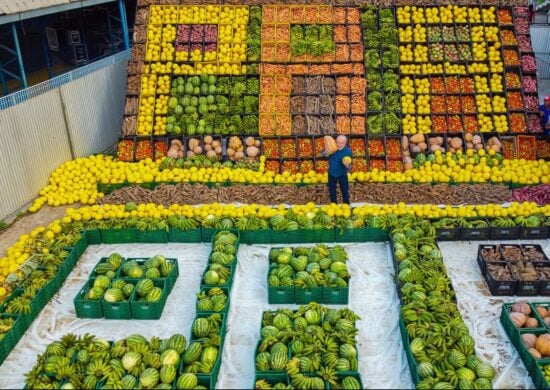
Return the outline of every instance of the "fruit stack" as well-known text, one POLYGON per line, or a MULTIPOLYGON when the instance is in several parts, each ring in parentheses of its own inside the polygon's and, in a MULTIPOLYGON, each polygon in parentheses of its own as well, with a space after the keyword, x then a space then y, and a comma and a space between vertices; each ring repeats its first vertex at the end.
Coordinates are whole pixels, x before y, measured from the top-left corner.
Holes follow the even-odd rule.
POLYGON ((168 259, 160 255, 142 259, 124 259, 119 253, 113 253, 108 257, 102 258, 91 273, 91 277, 74 299, 76 315, 81 318, 93 318, 126 319, 134 318, 139 319, 156 319, 160 318, 166 299, 173 287, 179 272, 176 259, 168 259))
POLYGON ((302 306, 296 311, 284 308, 273 311, 264 311, 262 319, 261 337, 256 350, 255 363, 256 369, 255 388, 267 388, 271 385, 279 383, 296 388, 326 389, 334 388, 357 389, 363 388, 358 370, 358 356, 355 336, 358 331, 354 323, 360 319, 354 312, 347 308, 336 310, 314 303, 302 306), (317 329, 311 333, 309 329, 317 329))

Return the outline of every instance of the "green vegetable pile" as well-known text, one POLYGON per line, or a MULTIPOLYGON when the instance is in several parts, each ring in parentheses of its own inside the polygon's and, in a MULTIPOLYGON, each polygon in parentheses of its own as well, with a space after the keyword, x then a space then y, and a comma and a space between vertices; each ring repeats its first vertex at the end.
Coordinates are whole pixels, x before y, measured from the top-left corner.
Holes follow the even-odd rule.
POLYGON ((261 7, 257 6, 250 6, 249 17, 247 29, 247 55, 248 61, 257 61, 260 59, 261 49, 261 32, 262 12, 261 7))
POLYGON ((317 57, 329 53, 334 53, 335 49, 332 26, 330 25, 317 25, 313 24, 304 26, 300 25, 292 25, 290 35, 291 55, 295 57, 307 54, 317 57))

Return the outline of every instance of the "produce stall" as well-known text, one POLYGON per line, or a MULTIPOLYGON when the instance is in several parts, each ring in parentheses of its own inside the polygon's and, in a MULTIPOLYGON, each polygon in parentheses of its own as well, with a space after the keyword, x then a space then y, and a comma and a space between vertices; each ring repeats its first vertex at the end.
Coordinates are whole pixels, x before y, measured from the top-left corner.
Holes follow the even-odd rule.
POLYGON ((518 4, 356 4, 352 2, 244 4, 184 4, 176 0, 139 0, 123 121, 115 155, 95 155, 66 162, 55 170, 28 210, 38 216, 54 207, 70 205, 62 217, 20 236, 0 261, 0 387, 55 388, 412 388, 506 388, 549 387, 545 379, 547 317, 535 307, 549 294, 550 183, 549 144, 538 122, 536 64, 530 41, 526 7, 518 4), (326 187, 328 159, 322 151, 340 134, 346 135, 354 156, 349 176, 352 205, 329 204, 326 187))

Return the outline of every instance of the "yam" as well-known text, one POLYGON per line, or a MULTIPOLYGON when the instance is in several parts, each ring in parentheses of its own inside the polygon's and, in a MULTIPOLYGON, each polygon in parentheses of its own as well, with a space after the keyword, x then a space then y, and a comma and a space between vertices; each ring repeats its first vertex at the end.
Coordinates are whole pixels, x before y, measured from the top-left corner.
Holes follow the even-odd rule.
POLYGON ((488 140, 487 144, 490 145, 498 145, 499 149, 500 149, 502 145, 500 141, 497 137, 492 137, 488 140))
POLYGON ((402 146, 402 150, 404 151, 409 149, 409 138, 405 135, 406 136, 402 136, 401 142, 402 146))
POLYGON ((432 145, 442 145, 443 143, 443 137, 437 136, 438 137, 433 137, 429 138, 429 144, 432 145))
POLYGON ((411 146, 411 152, 414 153, 420 153, 422 151, 418 145, 413 145, 415 146, 411 146))
POLYGON ((242 142, 240 138, 236 136, 231 136, 233 137, 230 137, 228 145, 229 147, 236 150, 238 147, 242 147, 242 142))
POLYGON ((178 149, 183 149, 183 145, 181 141, 178 139, 173 139, 171 142, 170 147, 176 146, 178 149))
POLYGON ((418 144, 425 141, 425 136, 422 134, 415 134, 410 137, 411 144, 412 143, 418 144))

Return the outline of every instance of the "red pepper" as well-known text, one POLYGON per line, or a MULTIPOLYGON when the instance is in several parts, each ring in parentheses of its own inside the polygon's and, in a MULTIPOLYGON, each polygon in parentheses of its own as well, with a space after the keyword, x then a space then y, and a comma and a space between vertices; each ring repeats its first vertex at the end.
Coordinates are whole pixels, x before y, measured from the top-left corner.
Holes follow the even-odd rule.
POLYGON ((507 99, 509 110, 514 111, 521 111, 524 109, 522 96, 520 92, 508 92, 507 95, 507 99))
POLYGON ((515 146, 515 142, 514 138, 509 140, 504 140, 502 141, 503 145, 503 157, 506 159, 512 159, 516 158, 515 146))
POLYGON ((502 44, 506 45, 507 46, 517 45, 518 43, 513 31, 507 30, 500 30, 501 40, 502 44))
POLYGON ((400 140, 396 139, 387 139, 386 142, 387 155, 390 157, 400 157, 401 155, 401 144, 400 140))
POLYGON ((316 172, 321 173, 326 173, 328 170, 328 161, 326 160, 316 160, 316 172))
POLYGON ((502 24, 507 25, 511 25, 512 23, 512 16, 510 11, 511 10, 502 8, 497 11, 498 19, 499 23, 502 24))
POLYGON ((453 76, 451 77, 447 77, 445 80, 445 88, 447 93, 459 93, 460 91, 460 84, 457 76, 453 76))
POLYGON ((279 161, 277 160, 266 160, 266 170, 269 171, 278 173, 279 171, 279 161))
POLYGON ((152 141, 150 140, 138 140, 136 145, 135 158, 136 160, 140 160, 148 158, 153 158, 153 154, 152 141))
POLYGON ((367 167, 367 163, 365 158, 355 158, 353 161, 352 168, 352 172, 366 172, 368 171, 367 167))
POLYGON ((384 146, 382 140, 374 139, 368 141, 368 150, 369 156, 383 156, 384 154, 384 146))
POLYGON ((365 156, 365 140, 360 138, 358 139, 351 139, 350 142, 350 147, 354 156, 365 156))
POLYGON ((298 172, 298 162, 296 161, 285 160, 287 161, 283 161, 282 170, 282 172, 289 172, 293 174, 299 173, 298 172))
POLYGON ((448 117, 449 128, 451 132, 463 132, 464 130, 461 117, 458 115, 453 115, 448 117))
POLYGON ((504 64, 507 66, 519 66, 520 64, 520 60, 517 51, 508 49, 510 50, 504 50, 503 54, 504 64))
POLYGON ((133 140, 123 140, 118 143, 117 150, 117 155, 119 160, 128 162, 130 161, 134 161, 133 148, 134 144, 133 140))
POLYGON ((523 113, 513 113, 511 114, 510 115, 510 122, 511 132, 516 133, 523 133, 527 132, 527 125, 525 119, 525 117, 523 113))
POLYGON ((437 116, 437 115, 433 117, 433 124, 434 132, 439 133, 445 133, 449 130, 448 129, 446 118, 445 116, 437 116))
POLYGON ((511 72, 507 72, 505 76, 506 76, 506 84, 507 88, 521 88, 521 84, 519 75, 517 73, 511 72))
POLYGON ((300 163, 300 170, 302 173, 306 173, 310 171, 314 170, 314 165, 313 160, 309 160, 309 159, 307 160, 301 160, 300 163))
POLYGON ((295 139, 281 139, 281 153, 283 158, 295 158, 297 157, 295 139))
POLYGON ((389 159, 387 163, 388 169, 389 171, 396 172, 402 172, 403 170, 403 164, 401 160, 397 160, 389 159))
POLYGON ((474 91, 474 82, 472 78, 470 77, 464 77, 464 76, 460 78, 460 88, 462 93, 473 93, 474 91))
POLYGON ((264 155, 268 158, 278 158, 279 156, 278 146, 277 143, 277 139, 264 139, 263 142, 263 147, 264 155))
POLYGON ((539 158, 546 158, 550 157, 550 141, 542 139, 538 140, 537 141, 537 154, 539 158))
POLYGON ((447 112, 450 113, 461 113, 460 101, 460 97, 456 95, 451 95, 453 96, 447 96, 447 112))
POLYGON ((536 160, 536 141, 534 136, 518 136, 517 138, 518 158, 522 158, 528 160, 536 160))
POLYGON ((313 141, 309 138, 299 138, 298 142, 298 146, 299 154, 300 158, 311 157, 313 157, 312 142, 313 141))
POLYGON ((461 96, 461 102, 462 112, 465 113, 476 113, 476 106, 475 101, 473 96, 469 95, 463 95, 465 96, 461 96))
POLYGON ((475 133, 479 131, 479 125, 475 116, 468 115, 464 115, 464 127, 466 132, 471 133, 475 133))
POLYGON ((385 159, 379 159, 373 158, 375 159, 370 159, 369 163, 370 167, 371 171, 372 170, 376 168, 379 170, 385 170, 386 168, 385 159))
POLYGON ((155 144, 155 160, 161 159, 165 157, 166 157, 167 151, 167 147, 165 142, 163 141, 156 141, 155 144))
POLYGON ((432 95, 431 98, 431 109, 433 113, 437 113, 441 114, 442 113, 446 113, 446 105, 445 96, 432 95))
POLYGON ((433 77, 435 78, 431 78, 430 82, 431 90, 432 93, 443 93, 445 92, 445 88, 443 80, 441 77, 433 77))

